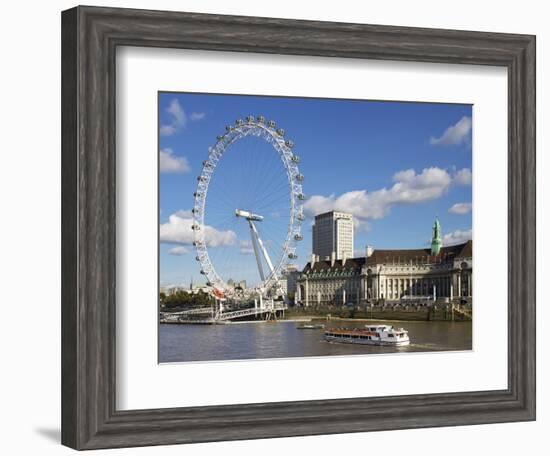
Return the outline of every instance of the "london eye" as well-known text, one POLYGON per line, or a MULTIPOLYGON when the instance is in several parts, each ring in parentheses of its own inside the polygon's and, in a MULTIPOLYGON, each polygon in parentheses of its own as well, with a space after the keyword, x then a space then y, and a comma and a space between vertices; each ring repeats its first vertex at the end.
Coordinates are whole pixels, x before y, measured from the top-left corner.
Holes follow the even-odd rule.
POLYGON ((284 276, 297 258, 297 243, 302 240, 301 224, 304 219, 302 183, 304 178, 299 169, 299 157, 295 154, 293 142, 286 138, 284 130, 262 116, 249 116, 226 127, 209 149, 200 174, 197 178, 197 187, 194 194, 193 219, 194 243, 197 261, 208 285, 212 288, 214 295, 237 299, 255 294, 274 299, 285 298, 284 276))

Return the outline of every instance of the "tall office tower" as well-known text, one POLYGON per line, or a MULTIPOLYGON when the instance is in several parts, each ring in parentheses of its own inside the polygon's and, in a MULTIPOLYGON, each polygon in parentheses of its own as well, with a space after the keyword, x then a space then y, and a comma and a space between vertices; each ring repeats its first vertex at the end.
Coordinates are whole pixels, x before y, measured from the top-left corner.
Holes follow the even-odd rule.
POLYGON ((312 254, 320 260, 328 260, 333 259, 337 260, 353 258, 354 239, 353 222, 353 216, 347 213, 333 211, 315 216, 315 221, 312 230, 312 254))

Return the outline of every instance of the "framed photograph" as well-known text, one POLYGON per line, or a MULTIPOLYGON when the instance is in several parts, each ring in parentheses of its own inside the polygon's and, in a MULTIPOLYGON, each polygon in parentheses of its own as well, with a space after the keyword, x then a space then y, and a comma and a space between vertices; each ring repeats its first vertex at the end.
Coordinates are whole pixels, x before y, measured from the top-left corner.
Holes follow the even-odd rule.
POLYGON ((62 13, 62 443, 75 449, 90 449, 535 420, 535 36, 77 6, 62 13))

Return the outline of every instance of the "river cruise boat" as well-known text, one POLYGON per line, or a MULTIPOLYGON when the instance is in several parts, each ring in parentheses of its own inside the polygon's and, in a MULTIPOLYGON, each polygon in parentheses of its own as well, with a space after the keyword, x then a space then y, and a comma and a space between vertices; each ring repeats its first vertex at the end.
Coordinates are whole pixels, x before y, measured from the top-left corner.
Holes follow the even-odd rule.
POLYGON ((386 325, 367 325, 363 328, 332 328, 325 330, 324 336, 326 341, 331 342, 368 345, 389 346, 400 346, 409 345, 410 342, 408 332, 402 328, 397 329, 392 326, 386 325))

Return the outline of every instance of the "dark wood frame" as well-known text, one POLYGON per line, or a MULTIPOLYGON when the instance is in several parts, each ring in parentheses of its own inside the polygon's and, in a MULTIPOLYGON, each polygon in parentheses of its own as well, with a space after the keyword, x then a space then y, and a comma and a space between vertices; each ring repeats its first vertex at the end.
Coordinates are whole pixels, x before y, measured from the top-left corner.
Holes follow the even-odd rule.
POLYGON ((79 7, 62 12, 62 443, 76 449, 86 449, 323 434, 535 420, 535 36, 275 19, 88 7, 79 7), (509 299, 508 388, 504 390, 383 397, 124 411, 115 408, 115 49, 121 45, 392 60, 502 66, 508 69, 509 142, 508 149, 509 299))

